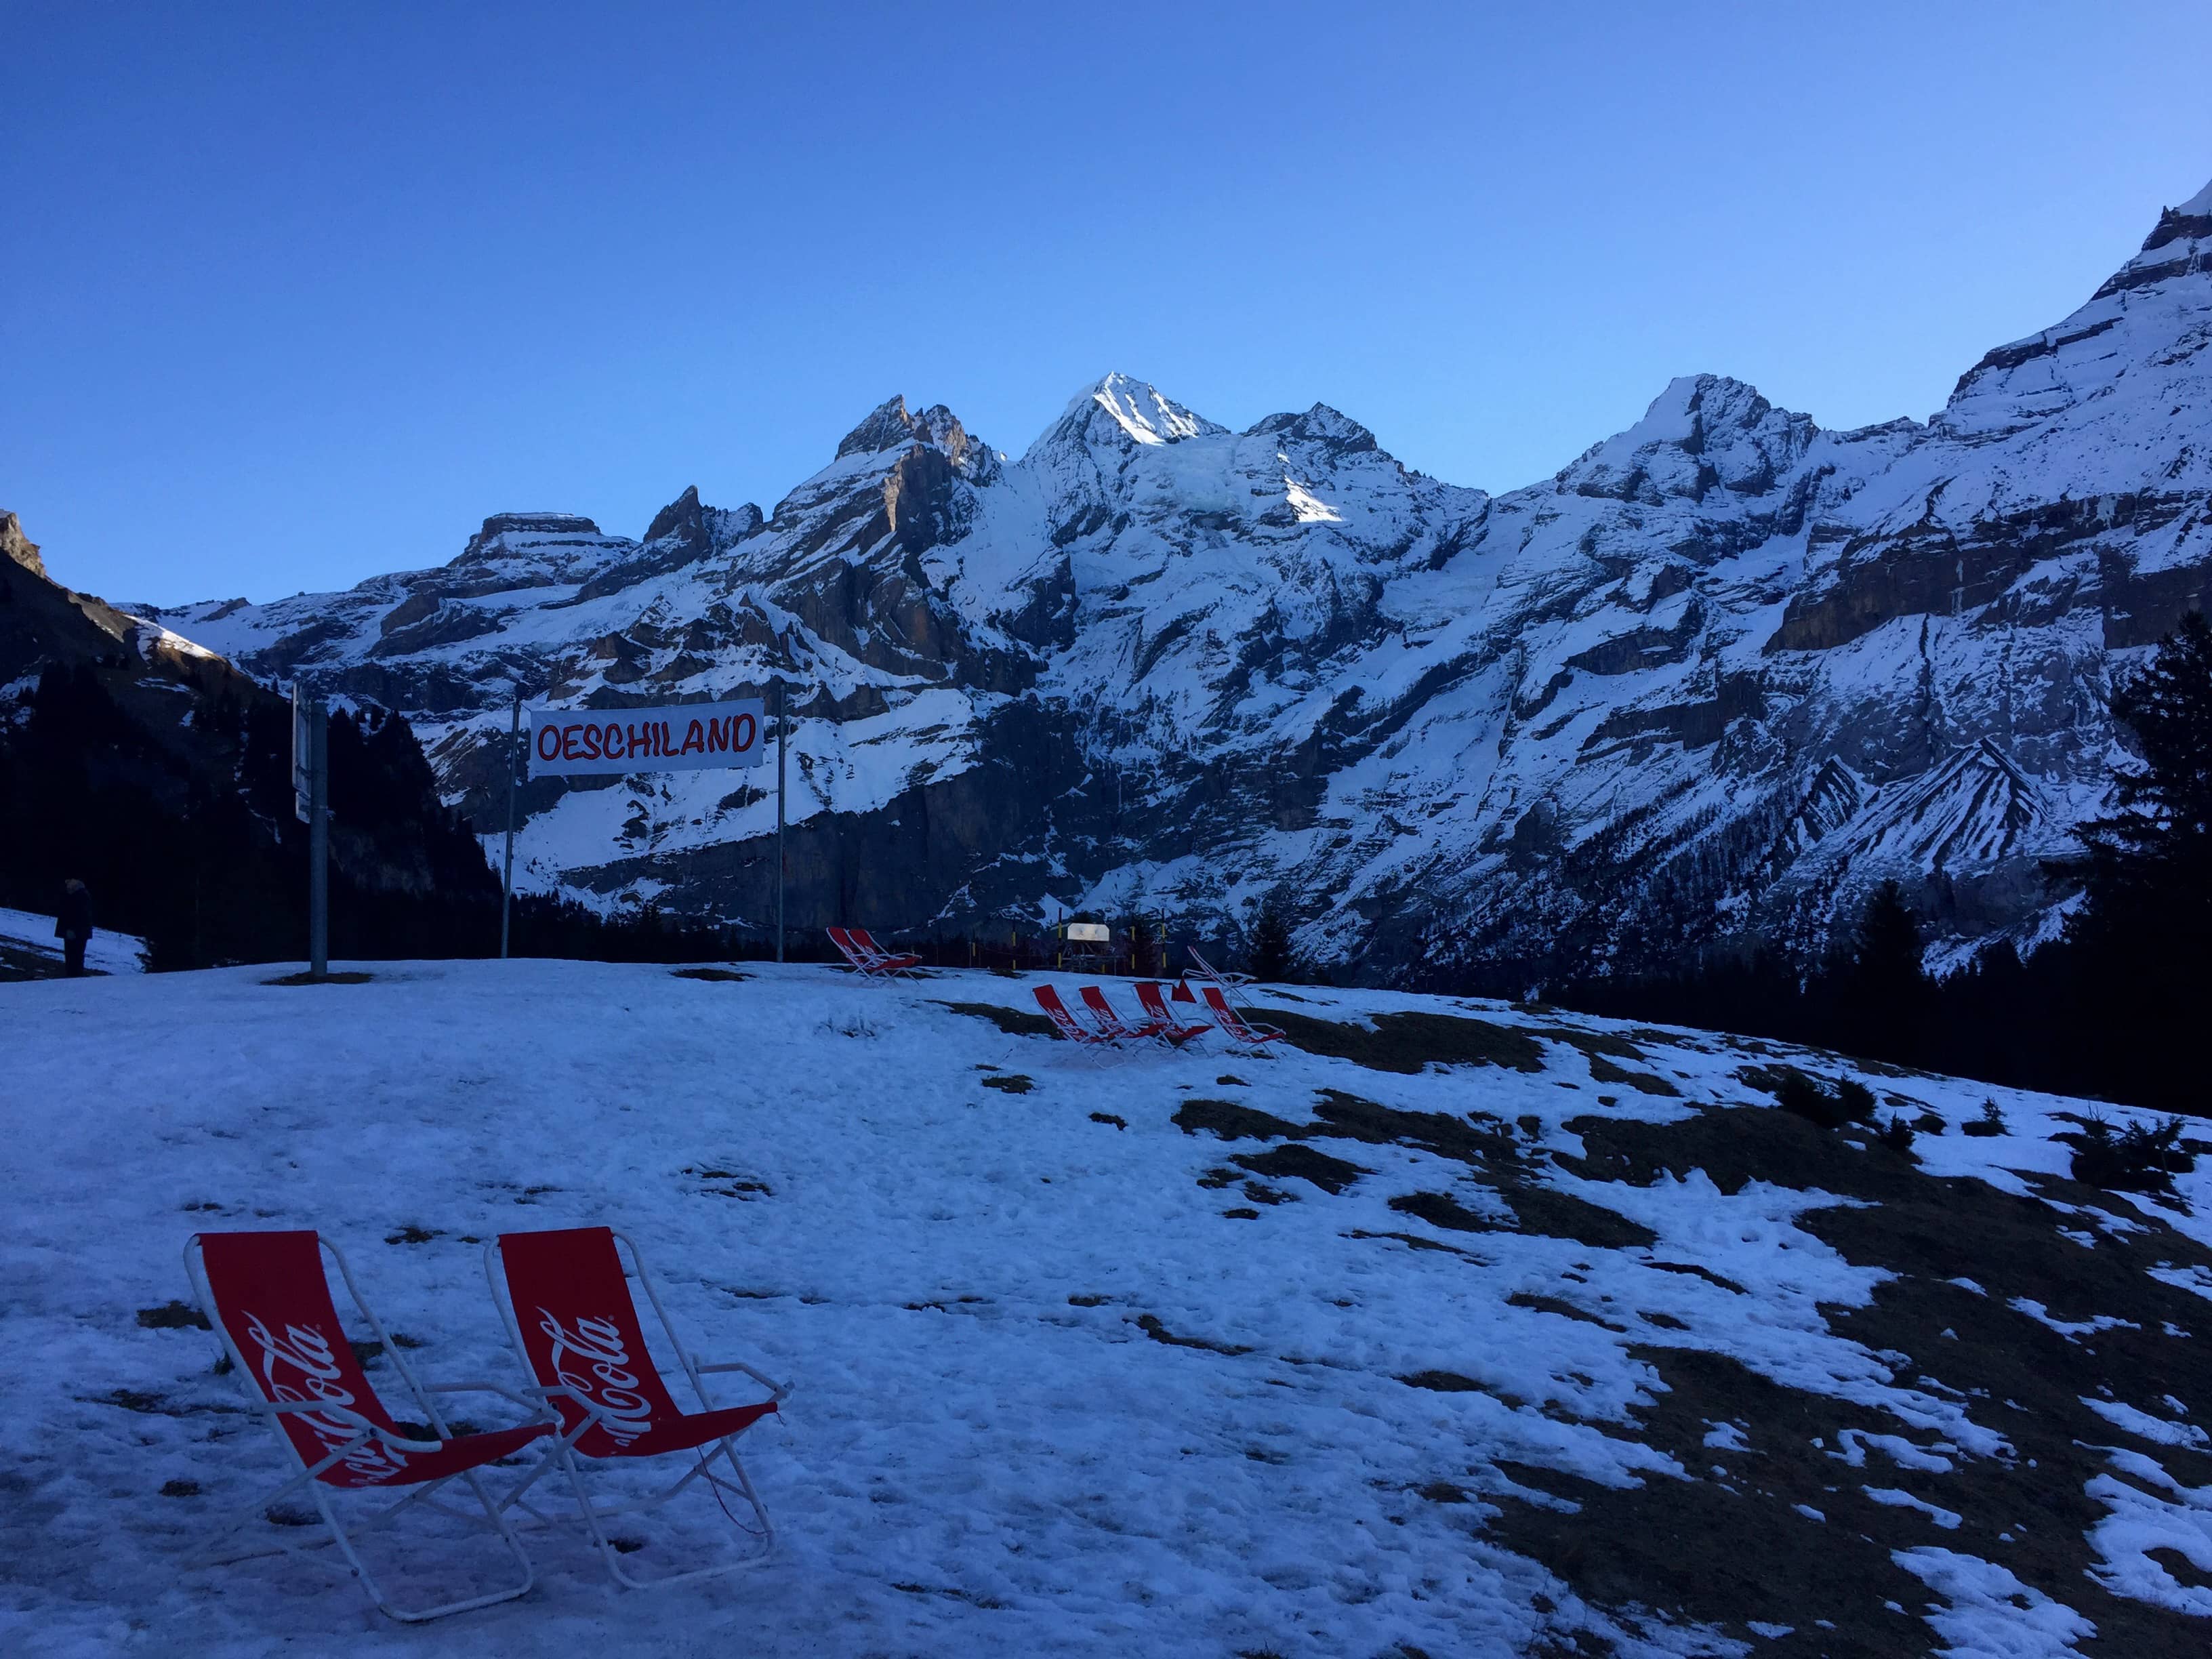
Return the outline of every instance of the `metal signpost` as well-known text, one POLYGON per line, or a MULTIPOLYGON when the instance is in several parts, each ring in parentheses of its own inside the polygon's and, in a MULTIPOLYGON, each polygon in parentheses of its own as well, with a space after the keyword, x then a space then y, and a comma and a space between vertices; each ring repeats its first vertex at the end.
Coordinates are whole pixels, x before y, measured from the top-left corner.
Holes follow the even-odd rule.
MULTIPOLYGON (((764 702, 760 698, 629 709, 591 710, 529 708, 529 776, 626 775, 645 772, 697 770, 765 764, 764 702)), ((784 809, 781 732, 778 733, 779 961, 783 902, 781 851, 784 809)), ((512 884, 512 799, 510 795, 510 829, 502 914, 512 884)))
POLYGON ((328 793, 328 709, 320 698, 303 699, 296 682, 293 690, 293 740, 292 769, 296 817, 309 825, 309 948, 311 979, 322 980, 328 973, 327 860, 328 793))
POLYGON ((519 744, 521 695, 519 684, 514 690, 510 723, 510 739, 507 752, 507 793, 501 920, 500 959, 507 960, 509 954, 509 923, 515 819, 515 799, 520 760, 519 744))
POLYGON ((785 899, 787 872, 785 860, 786 788, 786 756, 788 724, 786 714, 786 686, 780 678, 777 683, 777 792, 776 846, 777 870, 777 935, 776 960, 780 963, 785 960, 787 931, 786 927, 785 899))

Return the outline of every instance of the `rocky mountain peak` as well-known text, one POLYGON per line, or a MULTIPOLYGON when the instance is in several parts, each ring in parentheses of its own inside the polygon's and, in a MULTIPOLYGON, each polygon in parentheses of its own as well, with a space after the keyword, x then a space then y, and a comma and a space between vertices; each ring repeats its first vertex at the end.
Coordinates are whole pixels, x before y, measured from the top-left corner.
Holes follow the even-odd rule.
POLYGON ((605 538, 594 520, 580 515, 547 512, 498 514, 487 518, 455 562, 467 562, 516 552, 526 547, 547 542, 572 544, 580 541, 599 541, 605 538))
POLYGON ((1073 398, 1059 421, 1032 447, 1032 453, 1072 442, 1090 449, 1127 450, 1138 447, 1163 447, 1197 436, 1224 434, 1228 430, 1176 403, 1150 384, 1116 372, 1109 374, 1073 398))
POLYGON ((1248 429, 1248 435, 1274 435, 1288 441, 1313 443, 1341 456, 1377 451, 1380 447, 1372 432, 1357 421, 1325 404, 1316 403, 1303 414, 1281 413, 1266 417, 1248 429))
POLYGON ((1819 432, 1809 416, 1774 408, 1753 386, 1729 377, 1698 374, 1674 379, 1633 426, 1591 448, 1558 476, 1558 487, 1573 494, 1656 505, 1672 496, 1702 501, 1710 490, 1721 487, 1740 495, 1764 495, 1801 459, 1819 432))
POLYGON ((0 512, 0 556, 3 556, 36 575, 43 577, 47 574, 42 561, 39 546, 28 541, 21 531, 17 516, 14 512, 0 512))
POLYGON ((908 411, 902 394, 898 394, 876 407, 841 439, 836 451, 836 458, 878 453, 904 446, 912 439, 916 422, 908 411))
POLYGON ((672 541, 701 556, 729 545, 759 528, 763 520, 760 508, 749 502, 732 511, 702 505, 696 485, 692 485, 654 516, 642 539, 647 544, 672 541))
POLYGON ((2165 210, 2142 248, 2119 268, 2084 305, 2056 325, 1992 349, 1962 376, 1932 426, 1944 435, 1981 444, 2047 424, 2054 417, 2116 392, 2172 414, 2202 404, 2208 323, 2212 323, 2212 184, 2189 201, 2165 210))
POLYGON ((992 459, 987 447, 972 439, 954 413, 940 403, 916 413, 908 410, 902 395, 896 395, 870 412, 838 444, 836 459, 879 454, 917 445, 941 452, 955 470, 966 474, 989 470, 992 459))
POLYGON ((2159 222, 2143 245, 2141 252, 2148 253, 2178 240, 2212 238, 2212 181, 2186 203, 2162 210, 2159 222))
POLYGON ((700 526, 702 519, 702 510, 697 486, 689 485, 681 495, 656 514, 646 531, 643 539, 648 542, 655 541, 686 528, 700 526))

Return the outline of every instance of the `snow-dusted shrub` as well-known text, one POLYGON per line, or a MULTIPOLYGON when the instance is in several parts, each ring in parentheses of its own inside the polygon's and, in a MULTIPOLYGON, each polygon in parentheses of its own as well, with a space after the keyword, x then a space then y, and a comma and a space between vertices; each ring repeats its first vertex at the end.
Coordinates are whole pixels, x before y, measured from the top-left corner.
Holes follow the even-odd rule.
POLYGON ((1831 1087, 1795 1067, 1779 1067, 1774 1092, 1781 1107, 1826 1128, 1871 1120, 1875 1109, 1875 1099, 1868 1086, 1854 1079, 1842 1079, 1831 1087))
POLYGON ((2007 1121, 1993 1098, 1985 1098, 1980 1116, 1962 1125, 1962 1133, 1975 1137, 1991 1137, 2001 1136, 2008 1132, 2007 1121))
POLYGON ((2193 1169, 2195 1154, 2181 1147, 2182 1122, 2175 1117, 2154 1128, 2138 1121, 2115 1135, 2109 1122, 2094 1115, 2084 1121, 2079 1136, 2075 1136, 2071 1172, 2075 1180, 2111 1190, 2154 1191, 2170 1188, 2172 1176, 2193 1169))

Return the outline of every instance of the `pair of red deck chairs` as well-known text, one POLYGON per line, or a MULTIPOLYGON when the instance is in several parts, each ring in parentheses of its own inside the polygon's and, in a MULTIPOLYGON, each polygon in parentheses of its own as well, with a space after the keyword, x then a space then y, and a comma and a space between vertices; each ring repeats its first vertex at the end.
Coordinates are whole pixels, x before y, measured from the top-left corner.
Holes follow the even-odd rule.
POLYGON ((1133 1042, 1156 1041, 1178 1049, 1218 1029, 1238 1046, 1255 1048, 1282 1039, 1284 1034, 1277 1028, 1244 1020, 1212 984, 1204 988, 1205 1000, 1214 1016, 1213 1024, 1183 1024, 1169 1008, 1158 981, 1139 981, 1135 988, 1144 1017, 1133 1024, 1124 1023, 1100 987, 1083 986, 1079 996, 1091 1019, 1087 1026, 1066 1006, 1055 987, 1048 984, 1035 988, 1033 994, 1040 1007, 1061 1036, 1082 1044, 1115 1047, 1133 1042))
POLYGON ((378 1607, 394 1619, 415 1623, 518 1598, 532 1588, 535 1571, 507 1512, 517 1508, 543 1526, 580 1521, 617 1581, 633 1589, 658 1588, 730 1571, 763 1559, 774 1547, 773 1527, 732 1442, 779 1405, 790 1389, 744 1363, 702 1364, 679 1340, 632 1240, 604 1226, 501 1236, 485 1248, 485 1266, 514 1349, 535 1382, 520 1389, 483 1380, 424 1385, 362 1296, 340 1252, 313 1231, 197 1234, 185 1247, 186 1272, 248 1391, 299 1467, 297 1472, 225 1525, 194 1557, 194 1565, 223 1564, 301 1547, 275 1536, 233 1554, 219 1554, 245 1527, 297 1492, 310 1494, 327 1536, 378 1607), (522 1569, 520 1583, 430 1607, 404 1607, 392 1600, 364 1563, 333 1499, 341 1492, 413 1489, 353 1528, 364 1534, 417 1504, 495 1534, 522 1569), (610 1534, 608 1522, 658 1510, 699 1480, 749 1505, 757 1528, 732 1519, 754 1542, 732 1559, 690 1571, 641 1579, 622 1565, 626 1540, 610 1534), (424 1422, 403 1425, 380 1398, 338 1317, 322 1254, 326 1253, 424 1422), (696 1463, 671 1486, 642 1501, 613 1504, 593 1498, 582 1461, 629 1460, 697 1451, 696 1463), (501 1395, 532 1419, 488 1431, 454 1432, 438 1397, 461 1391, 501 1395), (702 1409, 689 1413, 678 1405, 651 1352, 629 1279, 635 1277, 702 1409), (707 1392, 707 1375, 740 1371, 771 1391, 765 1401, 719 1407, 707 1392), (574 1510, 550 1514, 528 1500, 540 1480, 557 1471, 568 1477, 574 1510), (538 1458, 505 1494, 495 1497, 485 1471, 544 1442, 538 1458), (457 1480, 475 1498, 474 1510, 442 1504, 437 1494, 457 1480))
POLYGON ((866 928, 833 927, 827 929, 830 939, 851 968, 865 976, 886 978, 914 972, 922 959, 918 954, 891 951, 878 945, 866 928))

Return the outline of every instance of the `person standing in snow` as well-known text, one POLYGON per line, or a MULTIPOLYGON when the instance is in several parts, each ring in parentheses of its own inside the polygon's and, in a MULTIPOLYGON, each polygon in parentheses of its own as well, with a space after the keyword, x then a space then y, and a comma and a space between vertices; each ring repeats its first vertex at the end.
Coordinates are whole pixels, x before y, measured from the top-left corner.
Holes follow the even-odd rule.
POLYGON ((87 947, 93 930, 92 903, 88 890, 81 879, 72 878, 65 879, 54 934, 64 942, 65 975, 73 977, 84 975, 87 947))

